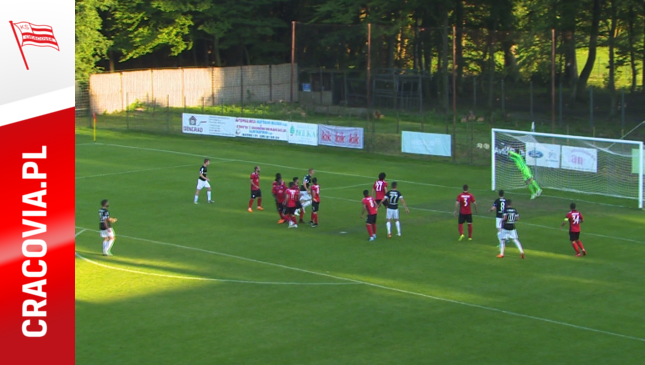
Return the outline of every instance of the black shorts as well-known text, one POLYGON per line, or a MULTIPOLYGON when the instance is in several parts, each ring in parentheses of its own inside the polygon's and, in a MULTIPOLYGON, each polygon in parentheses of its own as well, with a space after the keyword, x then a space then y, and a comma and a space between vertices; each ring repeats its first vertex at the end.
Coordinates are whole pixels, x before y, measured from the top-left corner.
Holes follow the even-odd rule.
POLYGON ((259 189, 257 190, 251 190, 251 199, 260 198, 262 197, 261 190, 259 189))
POLYGON ((312 211, 314 212, 318 212, 319 208, 319 202, 312 202, 312 211))
POLYGON ((580 232, 569 232, 570 241, 578 241, 580 236, 580 232))
POLYGON ((284 209, 283 204, 276 201, 276 205, 277 211, 282 212, 284 209))
POLYGON ((286 207, 284 208, 285 214, 291 215, 294 215, 297 208, 295 207, 286 207))
POLYGON ((470 225, 472 222, 472 214, 462 214, 460 213, 458 218, 458 222, 459 224, 463 224, 464 222, 468 222, 470 225))
POLYGON ((367 224, 375 224, 376 222, 377 215, 375 214, 373 215, 368 215, 366 221, 367 224))

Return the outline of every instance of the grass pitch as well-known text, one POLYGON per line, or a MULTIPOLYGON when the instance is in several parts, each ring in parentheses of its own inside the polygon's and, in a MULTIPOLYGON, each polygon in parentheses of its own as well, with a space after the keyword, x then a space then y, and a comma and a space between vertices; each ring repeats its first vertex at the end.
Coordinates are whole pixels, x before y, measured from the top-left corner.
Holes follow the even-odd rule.
POLYGON ((511 243, 504 259, 498 259, 493 214, 487 212, 496 194, 490 191, 490 168, 369 155, 361 152, 327 148, 313 148, 260 141, 110 132, 101 132, 98 143, 92 143, 89 131, 77 128, 76 165, 76 356, 78 364, 569 364, 639 363, 645 354, 645 309, 645 240, 642 235, 645 218, 635 202, 549 191, 532 202, 527 190, 508 192, 522 216, 517 228, 527 256, 523 261, 511 243), (314 167, 321 186, 320 226, 315 229, 303 224, 296 230, 279 224, 270 192, 272 178, 277 171, 285 177, 303 176, 309 167, 314 167), (412 212, 402 215, 403 236, 386 239, 384 210, 378 216, 378 240, 368 243, 364 221, 360 219, 362 189, 368 189, 382 170, 390 182, 396 180, 412 212), (453 217, 454 199, 467 182, 480 207, 474 218, 474 240, 458 242, 457 223, 453 217), (573 199, 585 217, 581 239, 590 255, 576 258, 565 231, 557 230, 573 199), (100 199, 108 198, 117 236, 112 258, 102 257, 97 215, 100 199), (248 213, 249 176, 254 165, 261 165, 265 211, 248 213), (207 204, 204 190, 197 206, 192 203, 198 172, 204 156, 212 159, 209 169, 215 204, 207 204))

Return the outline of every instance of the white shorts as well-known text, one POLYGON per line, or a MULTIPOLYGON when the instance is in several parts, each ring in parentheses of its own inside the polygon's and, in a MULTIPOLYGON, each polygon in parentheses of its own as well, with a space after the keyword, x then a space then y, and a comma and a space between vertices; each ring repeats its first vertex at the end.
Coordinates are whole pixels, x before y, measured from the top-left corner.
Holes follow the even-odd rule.
POLYGON ((197 186, 197 190, 200 190, 204 188, 210 188, 210 186, 209 182, 204 180, 198 179, 197 186))
POLYGON ((386 214, 386 220, 394 219, 395 220, 399 220, 399 210, 397 209, 392 209, 388 208, 386 214))
POLYGON ((502 229, 502 234, 501 236, 503 240, 516 239, 518 239, 517 231, 514 229, 515 230, 510 230, 502 229))
POLYGON ((306 191, 300 191, 300 199, 298 199, 302 202, 303 201, 307 201, 311 200, 311 198, 310 194, 306 191))
POLYGON ((502 228, 503 218, 496 217, 496 228, 498 229, 502 228))
POLYGON ((100 230, 100 236, 103 238, 114 238, 115 234, 113 228, 109 228, 106 230, 100 230))

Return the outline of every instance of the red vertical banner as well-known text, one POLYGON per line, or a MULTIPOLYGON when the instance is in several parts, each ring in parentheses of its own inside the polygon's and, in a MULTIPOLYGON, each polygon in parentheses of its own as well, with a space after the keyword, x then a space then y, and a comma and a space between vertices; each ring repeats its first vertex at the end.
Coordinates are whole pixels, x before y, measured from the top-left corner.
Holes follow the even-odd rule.
POLYGON ((0 364, 74 364, 74 208, 74 109, 71 108, 22 121, 0 126, 0 152, 2 156, 2 198, 3 204, 0 225, 0 289, 2 296, 0 303, 0 364))

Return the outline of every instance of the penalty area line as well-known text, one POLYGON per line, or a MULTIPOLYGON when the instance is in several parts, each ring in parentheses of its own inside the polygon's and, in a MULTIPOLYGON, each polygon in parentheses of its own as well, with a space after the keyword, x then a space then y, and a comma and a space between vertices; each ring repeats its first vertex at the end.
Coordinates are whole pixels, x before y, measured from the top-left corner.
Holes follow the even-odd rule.
MULTIPOLYGON (((193 250, 212 254, 227 257, 283 268, 290 270, 308 273, 336 279, 357 284, 362 284, 372 287, 435 300, 499 313, 563 326, 622 338, 645 342, 645 338, 636 337, 608 331, 582 326, 541 317, 534 316, 476 304, 420 293, 394 287, 382 285, 365 281, 348 278, 335 275, 318 272, 260 260, 203 249, 141 238, 120 235, 120 237, 128 238, 145 242, 193 250)), ((81 227, 75 228, 91 231, 97 231, 81 227)))

